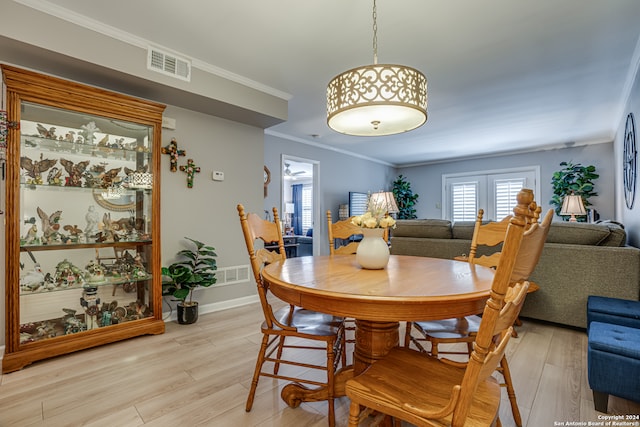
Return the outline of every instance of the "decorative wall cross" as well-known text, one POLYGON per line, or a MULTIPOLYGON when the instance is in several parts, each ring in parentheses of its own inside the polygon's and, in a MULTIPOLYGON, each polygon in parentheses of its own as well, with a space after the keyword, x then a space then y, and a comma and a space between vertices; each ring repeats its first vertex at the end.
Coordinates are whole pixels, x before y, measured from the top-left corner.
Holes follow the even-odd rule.
POLYGON ((195 174, 200 172, 201 168, 196 166, 193 161, 193 159, 188 159, 187 164, 188 165, 182 165, 180 166, 180 170, 187 173, 187 184, 188 188, 192 188, 193 186, 193 181, 195 174))
POLYGON ((176 139, 172 138, 168 146, 161 148, 162 154, 168 154, 170 157, 170 172, 176 172, 177 168, 177 162, 179 156, 186 156, 186 150, 179 150, 176 139))

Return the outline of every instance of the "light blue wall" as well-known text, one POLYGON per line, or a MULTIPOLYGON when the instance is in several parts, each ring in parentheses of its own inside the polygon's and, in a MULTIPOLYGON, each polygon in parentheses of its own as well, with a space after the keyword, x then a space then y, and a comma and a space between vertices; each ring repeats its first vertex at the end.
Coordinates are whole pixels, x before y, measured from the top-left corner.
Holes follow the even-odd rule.
POLYGON ((412 191, 419 195, 416 211, 419 218, 442 218, 442 210, 435 205, 442 206, 442 174, 506 169, 515 167, 534 166, 540 166, 540 184, 541 194, 536 194, 536 201, 543 207, 543 212, 550 208, 549 202, 552 196, 551 178, 554 172, 560 169, 559 163, 564 160, 585 165, 594 165, 600 176, 595 182, 595 186, 598 196, 592 197, 590 201, 595 209, 600 213, 602 219, 615 219, 614 201, 615 197, 614 184, 613 147, 611 143, 601 144, 521 154, 452 162, 398 169, 398 173, 403 174, 411 184, 412 191))
POLYGON ((321 242, 327 242, 321 245, 321 253, 328 253, 328 239, 325 213, 328 209, 332 211, 332 219, 338 218, 339 205, 348 203, 348 191, 371 192, 391 189, 391 183, 396 177, 394 168, 390 166, 302 143, 272 136, 267 134, 265 138, 265 165, 271 170, 271 183, 268 190, 268 196, 264 200, 264 209, 269 210, 274 206, 281 207, 281 158, 283 154, 319 162, 320 192, 320 205, 321 219, 319 225, 314 225, 314 239, 319 238, 321 242))

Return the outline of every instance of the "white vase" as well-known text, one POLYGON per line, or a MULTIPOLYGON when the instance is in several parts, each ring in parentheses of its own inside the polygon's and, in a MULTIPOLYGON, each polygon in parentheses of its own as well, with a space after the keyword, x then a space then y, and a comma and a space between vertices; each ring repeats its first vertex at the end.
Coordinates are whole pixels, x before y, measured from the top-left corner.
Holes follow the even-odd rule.
POLYGON ((390 254, 388 244, 383 240, 384 228, 373 228, 375 229, 362 228, 363 239, 360 242, 357 248, 356 255, 356 260, 364 269, 381 269, 385 268, 388 262, 390 254))

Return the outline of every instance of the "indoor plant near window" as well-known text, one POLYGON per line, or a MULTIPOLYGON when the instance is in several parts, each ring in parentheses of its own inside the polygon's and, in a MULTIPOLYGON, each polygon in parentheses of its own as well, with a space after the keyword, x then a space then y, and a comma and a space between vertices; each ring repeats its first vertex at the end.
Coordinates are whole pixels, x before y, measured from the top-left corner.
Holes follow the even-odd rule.
POLYGON ((185 249, 178 252, 177 256, 179 260, 167 267, 162 267, 163 285, 163 295, 171 295, 178 301, 177 310, 178 323, 183 324, 196 323, 198 316, 198 302, 193 300, 193 290, 198 287, 208 287, 216 283, 215 271, 217 269, 215 248, 194 239, 184 237, 195 245, 195 249, 185 249))
POLYGON ((397 214, 397 219, 413 219, 417 218, 416 211, 413 206, 417 203, 418 195, 413 193, 410 183, 406 181, 402 174, 393 182, 392 191, 395 197, 399 211, 397 214))
MULTIPOLYGON (((594 191, 594 185, 593 181, 600 176, 595 173, 596 169, 594 165, 584 166, 579 163, 566 162, 562 161, 559 166, 565 166, 561 170, 554 172, 551 182, 553 187, 553 196, 549 203, 555 207, 555 212, 559 217, 562 207, 564 197, 571 194, 581 195, 585 208, 588 208, 591 204, 588 199, 592 196, 597 196, 597 192, 594 191)), ((577 221, 586 222, 586 217, 579 217, 577 221)), ((563 219, 567 220, 568 216, 563 216, 563 219)))

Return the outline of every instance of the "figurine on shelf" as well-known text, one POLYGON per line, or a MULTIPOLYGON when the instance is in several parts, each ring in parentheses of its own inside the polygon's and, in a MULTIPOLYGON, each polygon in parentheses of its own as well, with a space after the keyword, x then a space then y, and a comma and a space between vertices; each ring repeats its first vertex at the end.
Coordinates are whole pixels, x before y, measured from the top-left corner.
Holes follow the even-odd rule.
POLYGON ((118 229, 118 224, 113 222, 110 217, 110 213, 104 213, 102 222, 98 225, 101 231, 98 240, 100 242, 115 242, 120 240, 120 236, 116 232, 118 229))
POLYGON ((45 159, 44 160, 43 155, 41 152, 40 156, 40 160, 33 161, 29 158, 25 156, 20 157, 20 167, 26 170, 27 177, 33 178, 27 182, 30 184, 38 184, 42 186, 43 182, 41 174, 47 171, 52 168, 56 164, 57 160, 45 159))
POLYGON ((122 166, 118 168, 114 168, 104 172, 98 177, 101 179, 101 188, 108 188, 115 184, 119 183, 122 179, 118 177, 119 172, 122 170, 122 166))
POLYGON ((92 121, 87 124, 81 126, 82 130, 78 133, 84 138, 84 143, 92 145, 95 139, 95 133, 101 130, 96 126, 95 122, 92 121))
POLYGON ((55 273, 54 278, 54 282, 59 286, 64 288, 72 286, 77 284, 79 285, 84 283, 84 272, 66 259, 65 259, 57 264, 55 273))
POLYGON ((106 134, 105 135, 97 144, 98 147, 106 147, 108 146, 108 142, 110 135, 106 134))
POLYGON ((39 123, 37 123, 36 126, 38 132, 41 137, 49 139, 56 139, 56 128, 54 127, 50 127, 47 131, 46 127, 39 123))
POLYGON ((59 210, 48 216, 40 207, 37 207, 37 213, 40 218, 42 223, 43 239, 42 243, 45 244, 58 242, 60 240, 60 236, 58 231, 60 227, 59 221, 61 217, 62 211, 59 210))
POLYGON ((61 169, 57 167, 53 167, 49 172, 47 176, 47 181, 48 185, 62 186, 61 174, 62 176, 62 169, 61 169))
POLYGON ((27 231, 27 233, 25 237, 23 237, 24 244, 28 245, 33 244, 38 244, 37 230, 37 226, 34 224, 32 224, 27 231))
POLYGON ((87 330, 95 329, 99 327, 97 320, 97 315, 100 310, 100 298, 97 297, 97 292, 98 288, 94 286, 85 286, 83 289, 83 293, 80 299, 80 305, 84 308, 85 312, 85 321, 87 330))
POLYGON ((95 210, 95 206, 91 204, 88 208, 88 212, 86 213, 85 218, 87 224, 84 230, 85 235, 87 238, 92 235, 94 235, 97 231, 97 227, 99 219, 99 215, 95 210))
POLYGON ((105 273, 106 269, 94 260, 92 260, 84 267, 87 272, 87 282, 95 284, 107 282, 106 281, 105 273))
POLYGON ((62 228, 69 233, 70 239, 72 243, 78 243, 82 241, 83 234, 83 230, 81 229, 76 225, 66 225, 62 228))
POLYGON ((61 158, 60 162, 63 166, 69 175, 66 179, 65 186, 82 187, 82 178, 86 169, 89 165, 89 161, 83 161, 76 164, 68 160, 61 158))
POLYGON ((32 271, 28 272, 25 276, 20 278, 20 287, 22 291, 34 291, 44 285, 45 279, 45 275, 42 271, 40 264, 36 263, 32 271))
POLYGON ((80 332, 86 329, 86 325, 82 322, 76 317, 76 309, 63 308, 65 315, 63 318, 64 326, 65 330, 65 334, 71 334, 80 332))
POLYGON ((162 154, 168 154, 170 157, 170 172, 176 172, 177 168, 177 162, 179 156, 185 156, 187 151, 178 149, 177 140, 174 138, 172 138, 168 146, 161 148, 162 154))

